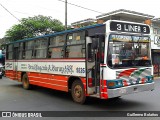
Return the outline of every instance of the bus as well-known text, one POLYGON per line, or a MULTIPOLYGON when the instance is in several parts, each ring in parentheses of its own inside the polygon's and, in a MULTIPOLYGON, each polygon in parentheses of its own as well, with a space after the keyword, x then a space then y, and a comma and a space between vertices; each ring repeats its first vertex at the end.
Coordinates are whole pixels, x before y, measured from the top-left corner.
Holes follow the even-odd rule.
POLYGON ((0 51, 0 79, 2 79, 2 77, 5 73, 5 69, 4 71, 5 67, 4 69, 5 59, 5 51, 1 50, 0 51))
POLYGON ((5 63, 5 52, 2 50, 0 50, 0 64, 4 65, 5 63))
POLYGON ((139 92, 148 91, 154 90, 154 86, 153 69, 151 58, 150 33, 150 28, 147 24, 131 22, 115 20, 110 20, 102 24, 97 24, 80 28, 58 32, 51 34, 38 37, 20 40, 6 44, 6 50, 5 73, 8 78, 21 82, 24 89, 29 89, 35 85, 61 91, 70 92, 74 102, 78 103, 83 104, 88 96, 103 99, 118 98, 124 95, 131 94, 139 92))

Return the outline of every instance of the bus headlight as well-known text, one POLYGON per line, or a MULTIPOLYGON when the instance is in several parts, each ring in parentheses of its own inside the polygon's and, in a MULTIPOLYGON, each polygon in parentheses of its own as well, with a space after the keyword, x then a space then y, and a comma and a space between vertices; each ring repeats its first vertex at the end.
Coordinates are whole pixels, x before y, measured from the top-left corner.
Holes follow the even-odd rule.
POLYGON ((108 89, 112 89, 122 87, 123 86, 122 81, 121 79, 116 79, 118 80, 107 80, 107 85, 108 89))

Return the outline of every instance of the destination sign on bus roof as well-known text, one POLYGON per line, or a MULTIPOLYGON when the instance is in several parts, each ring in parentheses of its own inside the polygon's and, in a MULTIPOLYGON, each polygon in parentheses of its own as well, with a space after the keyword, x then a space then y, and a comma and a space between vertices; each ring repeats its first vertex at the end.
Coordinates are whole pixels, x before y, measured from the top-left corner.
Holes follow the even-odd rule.
POLYGON ((130 23, 118 22, 112 21, 110 24, 110 30, 113 31, 128 32, 136 33, 149 34, 150 32, 149 26, 145 25, 135 24, 130 23))

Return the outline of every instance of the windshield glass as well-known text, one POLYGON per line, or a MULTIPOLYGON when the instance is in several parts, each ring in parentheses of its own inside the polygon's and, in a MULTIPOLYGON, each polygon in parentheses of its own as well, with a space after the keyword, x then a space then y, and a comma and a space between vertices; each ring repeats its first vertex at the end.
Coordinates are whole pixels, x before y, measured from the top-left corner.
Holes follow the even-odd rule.
POLYGON ((147 36, 140 36, 122 35, 110 35, 109 40, 109 44, 108 55, 107 60, 109 67, 114 68, 134 67, 143 66, 149 66, 151 65, 150 50, 150 38, 147 36))

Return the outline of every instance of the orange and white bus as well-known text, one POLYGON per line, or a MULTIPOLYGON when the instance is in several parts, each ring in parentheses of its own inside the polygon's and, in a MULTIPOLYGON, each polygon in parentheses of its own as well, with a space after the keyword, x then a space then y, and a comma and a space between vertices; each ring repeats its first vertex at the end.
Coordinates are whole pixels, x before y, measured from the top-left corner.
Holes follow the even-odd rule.
POLYGON ((67 92, 71 91, 71 94, 74 101, 78 103, 84 103, 87 96, 96 97, 101 99, 116 98, 127 94, 131 94, 144 91, 149 91, 154 89, 153 73, 153 69, 151 60, 150 41, 150 27, 145 24, 130 22, 114 20, 110 20, 103 24, 98 24, 81 28, 59 32, 48 35, 32 38, 17 41, 6 44, 6 60, 5 62, 6 76, 12 80, 16 80, 22 83, 24 89, 28 89, 32 86, 35 85, 53 89, 67 92))

